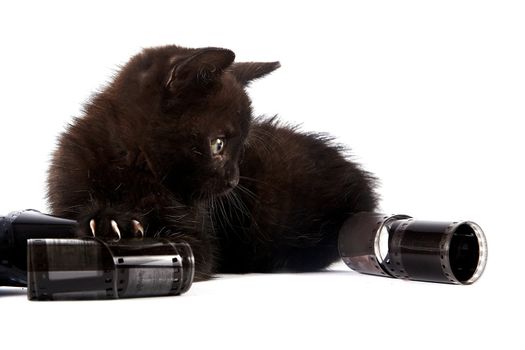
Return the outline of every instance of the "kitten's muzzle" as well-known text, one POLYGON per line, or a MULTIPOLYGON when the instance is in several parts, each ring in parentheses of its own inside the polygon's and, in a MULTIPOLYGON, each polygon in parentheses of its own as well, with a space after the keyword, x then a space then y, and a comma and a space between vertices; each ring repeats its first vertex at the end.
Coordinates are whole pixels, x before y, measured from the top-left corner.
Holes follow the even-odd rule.
POLYGON ((236 187, 238 185, 239 181, 239 176, 234 177, 236 178, 231 179, 227 182, 227 186, 232 189, 236 187))
POLYGON ((231 164, 230 165, 230 166, 225 169, 225 186, 230 189, 234 188, 238 185, 239 181, 239 170, 238 166, 231 164))
POLYGON ((220 193, 217 195, 226 195, 229 193, 238 185, 239 181, 239 177, 235 177, 237 178, 231 179, 226 181, 224 186, 224 190, 220 193))

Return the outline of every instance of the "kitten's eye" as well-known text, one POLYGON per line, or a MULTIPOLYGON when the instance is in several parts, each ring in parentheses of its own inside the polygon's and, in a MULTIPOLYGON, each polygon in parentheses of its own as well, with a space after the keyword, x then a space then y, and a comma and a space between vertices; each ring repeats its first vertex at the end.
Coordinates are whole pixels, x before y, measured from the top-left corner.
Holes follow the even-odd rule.
POLYGON ((224 148, 225 144, 224 140, 220 138, 216 138, 210 142, 211 151, 212 155, 217 155, 221 154, 224 148))

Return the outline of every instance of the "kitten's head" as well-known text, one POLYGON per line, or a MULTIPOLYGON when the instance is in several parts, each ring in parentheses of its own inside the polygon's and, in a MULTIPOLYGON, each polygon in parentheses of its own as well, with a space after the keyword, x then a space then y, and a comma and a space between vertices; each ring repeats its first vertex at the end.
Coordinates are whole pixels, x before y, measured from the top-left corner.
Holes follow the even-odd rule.
POLYGON ((252 117, 251 102, 244 89, 253 80, 268 74, 280 66, 278 62, 260 63, 256 62, 234 63, 235 54, 230 50, 217 48, 188 49, 175 46, 157 48, 147 49, 132 59, 117 77, 112 88, 121 108, 125 110, 124 115, 135 116, 127 123, 132 128, 139 128, 140 132, 136 140, 144 153, 150 170, 168 187, 186 199, 191 200, 224 194, 234 188, 239 180, 239 166, 252 117))

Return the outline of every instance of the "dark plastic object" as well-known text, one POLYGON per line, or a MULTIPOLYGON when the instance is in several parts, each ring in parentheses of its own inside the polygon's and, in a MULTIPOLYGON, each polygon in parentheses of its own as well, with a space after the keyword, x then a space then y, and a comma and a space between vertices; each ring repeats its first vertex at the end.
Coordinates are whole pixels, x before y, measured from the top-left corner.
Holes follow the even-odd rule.
POLYGON ((20 286, 25 287, 27 284, 27 260, 26 256, 27 248, 27 240, 30 238, 65 238, 74 236, 74 232, 77 222, 73 220, 59 218, 43 214, 35 210, 26 210, 22 211, 13 212, 4 217, 0 217, 0 286, 20 286))
POLYGON ((152 239, 111 240, 107 241, 92 237, 76 238, 75 231, 77 227, 76 221, 43 214, 35 210, 25 210, 11 213, 4 217, 0 217, 0 286, 9 286, 28 287, 28 298, 32 300, 117 298, 180 294, 186 292, 193 282, 194 268, 193 254, 188 244, 166 238, 152 239))
POLYGON ((29 239, 28 244, 28 299, 33 300, 98 299, 110 299, 136 297, 178 295, 187 291, 193 282, 194 270, 193 254, 188 244, 167 239, 131 239, 116 241, 105 241, 95 238, 82 238, 80 239, 29 239))
POLYGON ((481 228, 472 221, 441 222, 416 220, 406 215, 388 215, 376 213, 363 212, 354 215, 345 222, 339 233, 339 252, 344 262, 352 269, 362 273, 406 279, 454 284, 470 284, 479 279, 485 267, 487 259, 487 245, 485 236, 481 228))

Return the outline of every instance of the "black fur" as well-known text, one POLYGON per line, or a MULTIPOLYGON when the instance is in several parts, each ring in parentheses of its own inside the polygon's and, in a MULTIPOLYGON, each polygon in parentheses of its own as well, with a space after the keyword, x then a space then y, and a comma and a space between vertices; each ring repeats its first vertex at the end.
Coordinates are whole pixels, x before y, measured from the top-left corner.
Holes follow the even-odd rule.
POLYGON ((325 135, 301 133, 293 127, 283 126, 275 119, 252 118, 251 102, 245 91, 246 85, 278 68, 279 63, 234 63, 233 51, 216 48, 190 49, 174 46, 147 49, 131 59, 109 85, 86 105, 84 115, 76 119, 61 136, 49 170, 48 197, 53 214, 79 220, 79 234, 90 234, 90 221, 95 219, 97 235, 112 235, 111 220, 116 220, 124 237, 138 235, 132 220, 140 221, 148 236, 173 236, 187 241, 193 248, 196 260, 197 279, 204 279, 217 272, 266 272, 282 270, 309 271, 321 269, 338 259, 337 232, 344 219, 356 211, 375 210, 377 198, 373 190, 373 178, 344 156, 344 150, 325 135), (224 146, 221 153, 215 154, 210 144, 219 138, 224 146))

